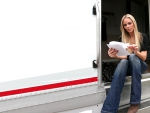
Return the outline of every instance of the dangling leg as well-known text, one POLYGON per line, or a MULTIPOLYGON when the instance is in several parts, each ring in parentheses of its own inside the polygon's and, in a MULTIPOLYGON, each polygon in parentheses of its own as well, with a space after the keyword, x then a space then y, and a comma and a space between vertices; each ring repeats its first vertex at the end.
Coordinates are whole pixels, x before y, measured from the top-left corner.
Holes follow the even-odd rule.
POLYGON ((130 104, 131 104, 127 113, 136 113, 138 111, 141 99, 141 73, 145 70, 146 70, 147 67, 145 63, 138 58, 135 54, 131 54, 133 55, 130 55, 129 59, 129 63, 132 77, 131 91, 130 104), (143 66, 144 65, 146 66, 143 66))
POLYGON ((111 82, 111 86, 108 93, 104 103, 102 109, 101 113, 116 113, 118 109, 120 100, 120 96, 121 96, 122 89, 124 85, 125 80, 127 71, 128 69, 128 60, 124 59, 120 61, 115 71, 112 83, 111 82))

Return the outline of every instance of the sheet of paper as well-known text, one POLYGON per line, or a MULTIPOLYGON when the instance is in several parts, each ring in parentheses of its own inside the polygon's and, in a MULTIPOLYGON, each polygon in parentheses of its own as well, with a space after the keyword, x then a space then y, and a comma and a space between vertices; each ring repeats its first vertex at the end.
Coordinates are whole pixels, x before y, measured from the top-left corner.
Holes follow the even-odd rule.
POLYGON ((117 50, 118 50, 117 56, 118 55, 119 56, 123 56, 130 55, 130 54, 126 49, 126 48, 128 44, 124 44, 119 42, 112 42, 106 45, 110 48, 113 48, 117 50))

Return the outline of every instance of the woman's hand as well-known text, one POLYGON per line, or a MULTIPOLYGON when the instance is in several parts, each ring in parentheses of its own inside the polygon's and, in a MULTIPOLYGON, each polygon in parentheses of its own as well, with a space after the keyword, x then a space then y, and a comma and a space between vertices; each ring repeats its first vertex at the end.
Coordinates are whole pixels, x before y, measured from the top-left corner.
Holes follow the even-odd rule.
POLYGON ((108 51, 108 55, 112 58, 117 58, 117 55, 116 55, 118 52, 119 51, 113 48, 110 48, 108 51))
POLYGON ((138 57, 144 61, 146 60, 147 56, 147 51, 140 51, 142 52, 138 51, 138 47, 134 44, 130 45, 128 47, 133 53, 134 51, 134 54, 138 56, 138 57))
POLYGON ((138 50, 138 47, 134 44, 130 45, 127 47, 133 52, 135 53, 133 54, 136 54, 138 50))

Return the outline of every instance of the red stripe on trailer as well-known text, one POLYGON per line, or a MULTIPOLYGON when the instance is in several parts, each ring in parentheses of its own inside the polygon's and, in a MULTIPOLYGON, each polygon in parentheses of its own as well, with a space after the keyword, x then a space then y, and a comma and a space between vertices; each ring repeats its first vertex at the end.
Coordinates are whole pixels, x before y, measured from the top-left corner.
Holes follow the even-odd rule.
POLYGON ((0 92, 0 97, 9 96, 19 94, 34 92, 39 91, 45 90, 58 88, 70 86, 84 84, 93 82, 97 82, 98 80, 98 78, 96 77, 93 77, 89 78, 81 79, 69 81, 56 83, 52 84, 43 85, 31 87, 24 88, 12 90, 0 92))

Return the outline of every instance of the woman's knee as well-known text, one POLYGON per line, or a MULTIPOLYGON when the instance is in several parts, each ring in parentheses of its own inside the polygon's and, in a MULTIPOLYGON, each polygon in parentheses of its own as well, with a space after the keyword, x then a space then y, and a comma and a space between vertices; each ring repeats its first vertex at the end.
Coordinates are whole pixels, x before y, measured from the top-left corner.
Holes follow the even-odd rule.
POLYGON ((129 58, 129 61, 130 65, 140 65, 140 60, 135 54, 131 54, 129 58))
POLYGON ((129 58, 129 65, 132 67, 140 68, 141 66, 141 62, 139 58, 134 54, 131 54, 129 58))
MULTIPOLYGON (((116 80, 120 81, 124 83, 124 79, 125 79, 128 68, 128 60, 124 59, 122 59, 118 64, 114 74, 114 78, 113 78, 115 82, 116 80)), ((119 81, 119 83, 120 83, 120 82, 119 81)))
POLYGON ((134 54, 132 54, 129 56, 129 60, 132 61, 138 60, 139 62, 139 58, 134 54))
POLYGON ((116 69, 115 72, 118 73, 126 72, 126 71, 128 68, 128 60, 124 59, 122 59, 118 64, 116 69))
POLYGON ((123 68, 128 66, 128 60, 124 59, 123 59, 119 62, 118 67, 123 68))

